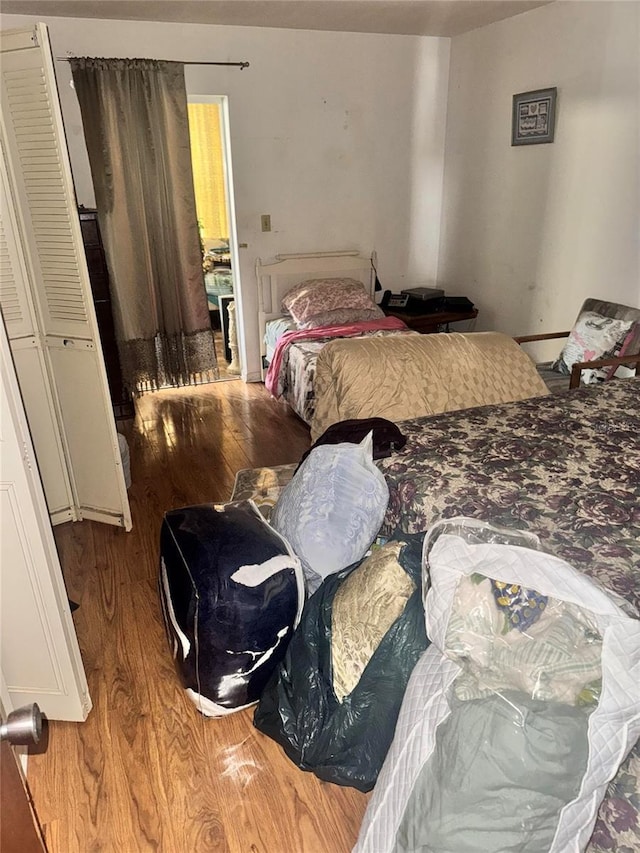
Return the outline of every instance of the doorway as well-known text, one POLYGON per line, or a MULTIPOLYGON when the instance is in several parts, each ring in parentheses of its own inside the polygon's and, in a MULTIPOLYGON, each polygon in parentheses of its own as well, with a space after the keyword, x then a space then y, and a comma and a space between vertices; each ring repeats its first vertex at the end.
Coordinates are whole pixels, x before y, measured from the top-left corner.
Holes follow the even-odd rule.
POLYGON ((203 96, 193 95, 188 98, 189 125, 196 206, 203 261, 204 283, 217 354, 220 379, 236 379, 241 372, 239 355, 237 326, 235 320, 236 300, 239 290, 239 273, 237 261, 237 244, 231 178, 231 164, 228 125, 228 100, 226 96, 203 96))

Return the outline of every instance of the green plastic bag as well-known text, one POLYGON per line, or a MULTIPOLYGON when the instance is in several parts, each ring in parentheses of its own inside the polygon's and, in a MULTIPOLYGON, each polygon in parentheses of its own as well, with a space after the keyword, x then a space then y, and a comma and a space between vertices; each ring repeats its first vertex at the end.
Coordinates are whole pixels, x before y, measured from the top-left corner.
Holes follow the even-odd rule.
POLYGON ((399 555, 399 563, 416 585, 401 615, 386 633, 365 668, 355 688, 339 703, 332 685, 331 625, 334 598, 341 586, 360 563, 329 576, 307 603, 283 660, 274 672, 263 693, 254 715, 255 726, 280 744, 290 759, 303 770, 310 770, 321 779, 365 791, 372 790, 392 739, 404 692, 412 670, 427 646, 421 584, 421 561, 423 534, 399 534, 396 539, 406 543, 399 555))

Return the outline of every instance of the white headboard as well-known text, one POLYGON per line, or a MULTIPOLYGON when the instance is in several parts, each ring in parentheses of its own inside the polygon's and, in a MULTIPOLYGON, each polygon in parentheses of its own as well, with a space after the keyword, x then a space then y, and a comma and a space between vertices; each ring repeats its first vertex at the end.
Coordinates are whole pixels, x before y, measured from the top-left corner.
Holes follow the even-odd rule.
POLYGON ((372 260, 374 256, 363 256, 357 250, 334 251, 303 254, 286 254, 276 255, 276 262, 265 263, 259 258, 256 263, 256 275, 258 286, 258 311, 261 358, 265 353, 264 335, 267 321, 282 317, 280 307, 282 297, 295 285, 307 279, 346 277, 353 278, 362 282, 368 294, 373 298, 375 277, 372 260))

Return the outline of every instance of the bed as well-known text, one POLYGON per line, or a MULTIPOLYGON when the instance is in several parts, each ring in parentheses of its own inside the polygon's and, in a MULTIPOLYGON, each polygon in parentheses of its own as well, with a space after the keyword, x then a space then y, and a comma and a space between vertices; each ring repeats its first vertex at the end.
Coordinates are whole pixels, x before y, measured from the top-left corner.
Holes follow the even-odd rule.
POLYGON ((316 358, 325 345, 335 339, 365 335, 415 334, 396 318, 386 317, 374 303, 374 257, 363 256, 357 250, 276 256, 276 262, 263 263, 259 258, 256 265, 259 309, 258 315, 261 346, 262 379, 273 397, 283 398, 306 423, 311 423, 314 410, 314 387, 316 358), (333 293, 328 297, 331 310, 322 311, 318 326, 315 321, 319 315, 298 314, 300 303, 290 306, 294 316, 282 310, 283 299, 308 280, 321 287, 326 281, 354 282, 355 287, 345 284, 348 301, 343 307, 336 301, 333 293))
POLYGON ((315 405, 311 428, 311 438, 314 442, 331 425, 343 420, 382 417, 395 421, 482 405, 510 402, 546 394, 547 389, 530 357, 508 336, 497 332, 452 333, 443 334, 409 335, 394 339, 392 348, 386 339, 375 337, 335 340, 325 347, 317 358, 315 378, 315 405))
MULTIPOLYGON (((544 550, 568 562, 618 596, 629 614, 640 614, 640 433, 637 414, 640 410, 640 377, 497 405, 489 405, 401 421, 399 427, 408 440, 403 449, 377 462, 389 485, 390 499, 381 534, 390 535, 400 531, 415 533, 427 530, 436 520, 460 515, 492 522, 496 525, 530 531, 537 535, 544 550)), ((640 747, 636 745, 611 783, 600 809, 589 852, 640 850, 640 747)), ((260 484, 268 504, 293 474, 294 465, 260 472, 260 484)), ((261 501, 260 490, 246 472, 239 472, 236 490, 261 501)))
MULTIPOLYGON (((378 462, 390 488, 390 501, 383 528, 385 533, 423 531, 439 518, 465 515, 506 527, 530 530, 539 536, 543 549, 567 561, 621 597, 636 615, 640 612, 640 432, 637 414, 640 410, 640 379, 627 379, 498 406, 487 406, 401 422, 400 426, 408 441, 396 455, 378 462)), ((612 782, 601 808, 589 851, 640 850, 640 749, 637 744, 612 782)))

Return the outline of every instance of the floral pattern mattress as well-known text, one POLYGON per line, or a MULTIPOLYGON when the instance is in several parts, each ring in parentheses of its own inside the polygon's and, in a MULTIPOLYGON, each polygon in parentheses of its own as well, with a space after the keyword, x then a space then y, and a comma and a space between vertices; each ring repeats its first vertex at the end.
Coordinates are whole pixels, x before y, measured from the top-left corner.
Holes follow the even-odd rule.
MULTIPOLYGON (((390 502, 382 533, 426 531, 438 518, 462 515, 486 520, 505 527, 529 530, 537 534, 544 549, 566 560, 625 599, 632 612, 640 613, 640 379, 615 380, 604 385, 497 406, 487 406, 401 422, 400 427, 409 440, 401 451, 378 463, 389 484, 390 502)), ((640 851, 640 749, 638 743, 613 780, 602 805, 590 846, 589 853, 640 851)))
POLYGON ((283 397, 293 409, 306 423, 310 423, 313 417, 315 400, 313 388, 315 375, 315 366, 318 354, 327 341, 308 341, 292 344, 288 347, 285 357, 286 361, 283 367, 283 397))

